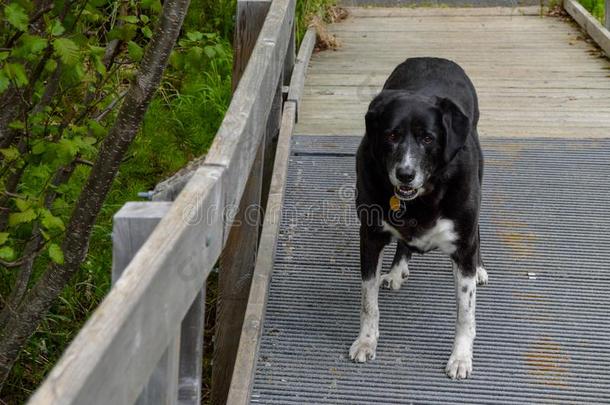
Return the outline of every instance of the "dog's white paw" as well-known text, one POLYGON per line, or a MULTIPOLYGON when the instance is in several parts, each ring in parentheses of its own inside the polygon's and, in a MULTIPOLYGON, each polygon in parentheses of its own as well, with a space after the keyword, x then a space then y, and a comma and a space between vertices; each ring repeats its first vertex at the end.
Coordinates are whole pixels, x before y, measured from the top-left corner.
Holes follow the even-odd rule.
POLYGON ((376 349, 376 341, 372 339, 368 338, 358 338, 352 345, 349 352, 350 357, 353 361, 361 363, 371 360, 375 359, 376 349))
POLYGON ((393 267, 389 273, 385 274, 380 277, 380 282, 383 287, 389 289, 395 290, 399 290, 404 282, 408 279, 409 273, 408 266, 406 262, 401 261, 401 262, 393 267))
POLYGON ((448 361, 447 365, 445 370, 448 377, 452 379, 467 379, 471 375, 473 367, 472 366, 472 356, 470 353, 460 354, 453 353, 448 361))
POLYGON ((476 281, 478 285, 486 285, 488 282, 488 274, 484 267, 477 267, 476 272, 476 281))

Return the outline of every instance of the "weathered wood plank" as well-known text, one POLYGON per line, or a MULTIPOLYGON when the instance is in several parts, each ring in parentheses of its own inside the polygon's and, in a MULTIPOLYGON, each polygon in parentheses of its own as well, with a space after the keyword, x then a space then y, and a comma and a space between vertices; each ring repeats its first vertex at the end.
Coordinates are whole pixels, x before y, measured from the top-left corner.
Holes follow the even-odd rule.
POLYGON ((71 344, 44 383, 31 399, 30 404, 130 404, 134 402, 168 344, 174 338, 183 318, 221 252, 224 226, 221 209, 209 207, 224 207, 225 169, 218 167, 205 167, 198 170, 128 266, 123 274, 71 344))
POLYGON ((290 88, 288 93, 287 100, 294 101, 297 107, 296 119, 298 119, 299 102, 302 96, 305 83, 305 72, 307 69, 316 41, 316 34, 315 29, 309 28, 303 38, 295 66, 295 70, 290 84, 290 88))
POLYGON ((361 18, 378 17, 427 17, 431 16, 440 17, 444 17, 465 16, 469 17, 492 16, 525 16, 527 15, 536 16, 540 15, 540 6, 528 6, 526 7, 496 7, 474 8, 450 8, 446 7, 432 8, 428 7, 424 8, 379 7, 372 7, 368 8, 358 7, 346 7, 350 17, 361 19, 361 18))
POLYGON ((605 5, 604 24, 605 28, 609 31, 610 31, 610 0, 605 0, 605 5))
POLYGON ((610 58, 610 32, 580 4, 574 0, 563 0, 563 7, 582 28, 604 51, 610 58))
POLYGON ((264 146, 262 142, 242 197, 241 203, 233 215, 235 225, 231 227, 227 241, 220 260, 220 267, 218 283, 218 293, 214 355, 213 362, 211 404, 222 405, 226 403, 234 363, 239 341, 239 336, 243 323, 257 252, 257 245, 262 214, 260 208, 264 146))
POLYGON ((290 147, 290 141, 296 116, 296 105, 293 100, 285 103, 281 130, 277 146, 273 177, 271 185, 256 263, 240 340, 238 354, 235 362, 227 404, 237 405, 249 403, 251 385, 254 375, 259 343, 260 334, 263 322, 269 284, 273 268, 277 238, 281 216, 290 147))
POLYGON ((234 56, 232 78, 232 88, 234 92, 245 69, 249 60, 259 34, 270 6, 272 0, 237 0, 235 20, 235 31, 233 44, 234 50, 234 56))
POLYGON ((182 322, 180 332, 180 354, 178 388, 178 401, 179 405, 197 405, 201 404, 202 371, 203 371, 203 343, 205 319, 205 306, 206 284, 204 280, 204 284, 191 305, 182 322))
POLYGON ((246 310, 243 326, 240 334, 239 347, 231 380, 231 386, 227 400, 228 404, 237 405, 249 403, 251 386, 254 376, 260 336, 263 321, 269 283, 272 274, 283 201, 290 152, 291 138, 296 120, 298 103, 302 94, 304 79, 315 39, 315 34, 312 30, 308 30, 301 44, 291 80, 288 98, 285 104, 277 146, 272 180, 270 186, 260 243, 246 310))
MULTIPOLYGON (((235 182, 228 188, 227 205, 238 206, 246 181, 243 174, 249 172, 266 126, 267 120, 278 82, 283 68, 282 64, 287 50, 294 17, 294 0, 275 0, 272 4, 247 67, 234 95, 226 115, 206 158, 206 164, 227 167, 228 177, 235 182)), ((223 239, 228 238, 228 226, 223 239)))
MULTIPOLYGON (((285 32, 286 53, 277 55, 275 70, 279 67, 279 76, 274 83, 266 83, 274 91, 271 95, 273 103, 265 118, 266 124, 265 133, 258 147, 257 157, 249 173, 246 187, 235 215, 235 225, 231 228, 220 262, 215 340, 212 379, 211 404, 225 404, 238 345, 240 332, 247 303, 249 289, 256 258, 259 230, 262 220, 261 202, 269 184, 273 161, 273 147, 279 126, 282 100, 281 91, 286 62, 291 63, 290 51, 294 28, 290 25, 290 30, 285 32)), ((233 75, 234 90, 240 81, 244 66, 250 66, 253 61, 249 60, 256 42, 252 40, 265 34, 260 33, 271 2, 239 0, 237 9, 235 39, 235 59, 233 75)), ((234 97, 239 97, 235 92, 234 97)))
MULTIPOLYGON (((113 233, 113 258, 112 275, 113 285, 118 280, 129 263, 143 244, 148 238, 160 220, 167 212, 172 204, 167 202, 132 202, 124 205, 114 216, 113 233)), ((169 404, 176 404, 178 397, 178 374, 180 334, 178 330, 175 338, 171 341, 138 397, 136 404, 143 405, 152 403, 169 404)))

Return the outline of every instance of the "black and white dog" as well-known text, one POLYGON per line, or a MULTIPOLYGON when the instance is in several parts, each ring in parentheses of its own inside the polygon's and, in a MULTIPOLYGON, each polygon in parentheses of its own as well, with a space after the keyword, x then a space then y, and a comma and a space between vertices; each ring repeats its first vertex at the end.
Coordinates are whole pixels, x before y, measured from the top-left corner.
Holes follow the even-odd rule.
POLYGON ((363 362, 374 359, 379 333, 378 291, 381 284, 397 291, 409 275, 408 262, 413 251, 421 254, 438 248, 452 259, 457 301, 457 319, 453 351, 446 366, 446 374, 453 379, 466 379, 472 372, 473 343, 475 336, 475 315, 476 285, 487 283, 487 275, 481 260, 479 230, 478 226, 483 168, 483 160, 476 129, 479 116, 477 96, 473 85, 461 67, 449 60, 434 58, 411 58, 399 65, 388 78, 381 93, 371 102, 365 118, 367 131, 357 152, 357 210, 360 221, 360 244, 362 287, 361 326, 360 335, 352 345, 349 354, 354 361, 363 362), (391 271, 381 276, 381 251, 393 239, 398 241, 391 271))

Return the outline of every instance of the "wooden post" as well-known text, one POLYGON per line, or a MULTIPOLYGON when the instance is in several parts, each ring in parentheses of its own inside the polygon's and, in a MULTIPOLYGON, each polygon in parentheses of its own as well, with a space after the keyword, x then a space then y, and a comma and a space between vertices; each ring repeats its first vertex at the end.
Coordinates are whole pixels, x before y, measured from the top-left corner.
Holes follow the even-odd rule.
MULTIPOLYGON (((181 325, 178 388, 178 401, 180 405, 201 405, 202 372, 203 348, 203 340, 205 321, 205 303, 206 283, 204 282, 201 290, 193 302, 183 320, 181 325)), ((161 201, 166 198, 171 198, 172 193, 162 193, 152 197, 156 201, 161 201)))
POLYGON ((272 0, 237 0, 237 7, 235 20, 234 47, 234 59, 232 77, 232 90, 234 92, 246 67, 270 6, 272 0))
MULTIPOLYGON (((240 203, 235 218, 235 224, 230 230, 228 239, 220 260, 220 266, 216 326, 212 378, 211 404, 222 405, 226 403, 231 378, 249 293, 256 257, 260 224, 262 223, 261 201, 265 162, 269 157, 269 153, 266 149, 267 143, 273 140, 270 136, 269 119, 275 116, 279 126, 280 113, 274 113, 273 105, 267 123, 266 135, 261 142, 240 203)), ((234 44, 233 91, 235 91, 251 55, 271 4, 270 0, 238 0, 234 44)))
MULTIPOLYGON (((113 254, 112 281, 114 285, 131 260, 153 231, 157 224, 170 208, 171 203, 163 202, 131 202, 124 205, 114 216, 113 229, 113 254)), ((140 405, 157 404, 177 405, 178 395, 178 374, 180 331, 177 331, 176 336, 170 343, 159 361, 148 382, 144 387, 138 397, 136 404, 140 405)))
POLYGON ((284 76, 283 85, 289 86, 296 58, 296 24, 293 23, 293 25, 287 51, 286 56, 284 63, 284 69, 283 74, 284 76))
POLYGON ((256 259, 259 230, 259 225, 262 220, 260 210, 264 139, 258 152, 240 204, 228 237, 227 242, 220 259, 216 327, 212 376, 212 386, 211 403, 217 405, 225 404, 238 346, 244 314, 246 309, 253 271, 256 259))
POLYGON ((203 340, 205 321, 205 301, 206 285, 204 284, 201 291, 195 299, 182 322, 181 328, 180 351, 179 373, 178 386, 178 401, 179 405, 201 405, 201 399, 202 373, 203 349, 203 340))
POLYGON ((604 25, 606 29, 610 31, 610 0, 605 0, 605 14, 604 25))

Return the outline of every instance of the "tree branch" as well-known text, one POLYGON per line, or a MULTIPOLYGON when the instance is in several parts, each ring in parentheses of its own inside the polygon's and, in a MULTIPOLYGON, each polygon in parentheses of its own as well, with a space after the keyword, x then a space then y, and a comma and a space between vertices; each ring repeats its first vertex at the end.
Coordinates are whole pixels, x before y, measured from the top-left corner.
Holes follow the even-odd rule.
POLYGON ((120 109, 115 123, 102 144, 96 161, 75 206, 66 230, 66 235, 62 245, 64 256, 64 265, 52 264, 26 295, 19 306, 10 314, 5 326, 0 332, 0 384, 4 383, 21 349, 71 277, 77 272, 86 255, 93 225, 116 175, 122 158, 135 137, 151 99, 160 82, 170 54, 178 36, 189 4, 189 0, 165 0, 163 10, 149 47, 145 51, 140 67, 120 109))

